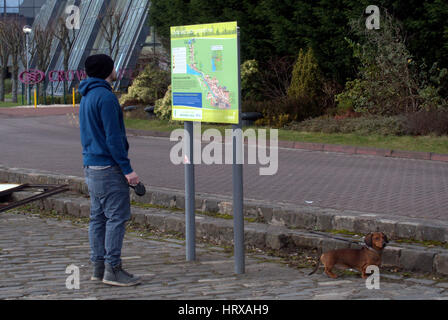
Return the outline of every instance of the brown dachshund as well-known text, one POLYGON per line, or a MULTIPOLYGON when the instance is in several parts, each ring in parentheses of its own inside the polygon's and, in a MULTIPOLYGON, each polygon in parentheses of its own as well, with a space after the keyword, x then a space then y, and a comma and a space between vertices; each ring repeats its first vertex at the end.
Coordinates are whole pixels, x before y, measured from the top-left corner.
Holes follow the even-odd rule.
POLYGON ((366 269, 369 265, 375 265, 381 267, 382 255, 383 250, 388 242, 389 242, 387 236, 381 232, 374 232, 366 235, 364 239, 366 246, 360 249, 341 249, 328 251, 322 254, 314 270, 309 275, 313 274, 319 269, 321 261, 325 268, 325 273, 332 278, 337 278, 337 275, 332 272, 333 267, 338 266, 344 268, 350 268, 359 270, 362 274, 363 279, 367 278, 366 269))

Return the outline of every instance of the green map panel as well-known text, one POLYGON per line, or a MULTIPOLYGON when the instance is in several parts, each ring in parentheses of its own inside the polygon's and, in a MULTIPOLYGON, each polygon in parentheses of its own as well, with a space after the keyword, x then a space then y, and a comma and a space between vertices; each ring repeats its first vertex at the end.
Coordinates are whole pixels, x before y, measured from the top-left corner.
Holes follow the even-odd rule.
POLYGON ((238 123, 239 105, 238 99, 239 95, 238 78, 238 50, 237 27, 236 22, 176 27, 171 28, 171 50, 172 93, 173 109, 172 116, 173 120, 180 120, 225 123, 238 123))

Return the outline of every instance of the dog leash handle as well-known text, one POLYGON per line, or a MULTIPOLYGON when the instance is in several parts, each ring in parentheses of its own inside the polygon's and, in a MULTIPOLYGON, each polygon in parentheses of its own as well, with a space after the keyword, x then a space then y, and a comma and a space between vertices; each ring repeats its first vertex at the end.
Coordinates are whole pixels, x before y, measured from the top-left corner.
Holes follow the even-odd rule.
POLYGON ((146 191, 146 189, 143 183, 141 182, 140 182, 136 185, 129 185, 133 190, 134 188, 135 193, 139 196, 141 196, 145 195, 146 191))

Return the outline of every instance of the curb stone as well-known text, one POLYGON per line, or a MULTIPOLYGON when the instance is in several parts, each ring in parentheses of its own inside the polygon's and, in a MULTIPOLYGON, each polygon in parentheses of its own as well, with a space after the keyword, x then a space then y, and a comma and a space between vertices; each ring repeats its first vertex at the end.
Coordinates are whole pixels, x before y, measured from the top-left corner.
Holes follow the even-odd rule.
MULTIPOLYGON (((304 250, 320 250, 324 252, 328 250, 347 248, 361 248, 360 244, 354 243, 348 244, 344 241, 310 233, 306 230, 290 229, 284 226, 275 226, 262 223, 251 222, 245 224, 245 245, 249 247, 265 250, 278 250, 287 252, 304 250)), ((383 255, 383 265, 387 267, 396 267, 405 270, 429 273, 435 273, 448 276, 448 250, 441 248, 430 248, 413 245, 393 243, 385 249, 383 255)), ((185 235, 185 215, 171 210, 155 208, 145 208, 133 207, 131 219, 133 223, 145 228, 149 227, 157 229, 163 232, 173 232, 185 235)), ((196 219, 196 238, 213 242, 219 245, 233 245, 233 221, 208 216, 198 215, 196 219)), ((32 205, 47 211, 55 210, 59 214, 66 214, 78 217, 89 217, 89 199, 80 197, 56 195, 32 203, 32 205)), ((28 192, 14 193, 14 199, 20 200, 32 194, 28 192)), ((338 235, 339 238, 355 241, 362 241, 362 238, 354 236, 338 235)))
MULTIPOLYGON (((398 239, 402 238, 423 241, 435 241, 443 243, 448 242, 448 222, 434 219, 428 220, 403 217, 391 217, 385 214, 368 213, 349 210, 340 210, 290 204, 281 202, 273 203, 261 200, 245 199, 244 204, 244 216, 270 225, 318 231, 343 230, 354 233, 365 234, 373 231, 380 230, 386 233, 390 239, 398 239)), ((88 196, 88 190, 83 177, 53 174, 32 169, 10 168, 0 166, 0 182, 43 184, 69 184, 72 191, 88 196)), ((140 203, 185 210, 185 196, 183 191, 159 187, 147 187, 147 193, 142 197, 138 197, 131 191, 131 200, 140 203)), ((232 198, 213 194, 197 193, 195 203, 196 211, 232 215, 233 211, 232 198)))

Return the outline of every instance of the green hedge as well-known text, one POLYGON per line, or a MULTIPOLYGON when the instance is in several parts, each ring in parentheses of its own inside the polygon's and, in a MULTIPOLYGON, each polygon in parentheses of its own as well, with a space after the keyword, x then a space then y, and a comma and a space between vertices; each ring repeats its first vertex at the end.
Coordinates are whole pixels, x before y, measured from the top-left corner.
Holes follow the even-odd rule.
POLYGON ((394 116, 365 116, 354 118, 349 118, 337 119, 332 117, 326 116, 289 124, 286 128, 299 131, 308 132, 335 133, 353 133, 361 135, 371 135, 375 134, 384 135, 409 135, 413 136, 424 135, 448 135, 448 111, 442 110, 436 111, 424 111, 394 116))
POLYGON ((365 116, 363 117, 355 118, 337 119, 329 117, 321 117, 303 121, 303 122, 290 124, 287 128, 299 131, 311 132, 334 133, 354 133, 362 135, 378 134, 385 135, 404 135, 406 131, 406 116, 400 116, 382 117, 380 116, 365 116))

